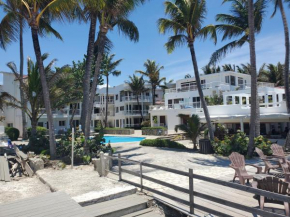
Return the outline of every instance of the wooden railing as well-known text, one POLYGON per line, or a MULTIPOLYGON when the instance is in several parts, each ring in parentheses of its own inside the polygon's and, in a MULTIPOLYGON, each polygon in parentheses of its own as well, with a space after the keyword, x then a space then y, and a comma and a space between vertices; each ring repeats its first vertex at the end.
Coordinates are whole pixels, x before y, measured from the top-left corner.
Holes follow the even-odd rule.
POLYGON ((141 189, 141 191, 145 190, 162 196, 172 200, 186 205, 190 207, 190 214, 194 214, 194 210, 196 209, 220 216, 231 216, 221 212, 199 205, 194 202, 194 198, 197 197, 243 211, 250 213, 259 215, 264 216, 278 217, 285 216, 280 214, 275 213, 253 207, 250 207, 239 203, 233 202, 216 197, 205 194, 194 190, 194 184, 193 180, 196 179, 219 185, 250 193, 285 202, 290 203, 290 197, 285 195, 278 194, 255 188, 230 182, 220 180, 196 174, 194 174, 192 169, 189 169, 188 172, 181 171, 174 169, 143 162, 131 160, 125 158, 121 158, 121 154, 118 154, 118 157, 112 156, 103 156, 109 159, 118 161, 118 173, 113 173, 119 175, 119 181, 123 181, 127 183, 135 186, 141 189), (143 174, 143 167, 148 167, 164 171, 182 176, 188 177, 189 183, 189 189, 174 185, 148 176, 143 174), (144 185, 142 180, 147 180, 158 184, 175 190, 181 192, 188 194, 189 200, 185 200, 144 185), (139 173, 134 171, 129 170, 122 168, 122 162, 126 162, 135 164, 140 165, 139 173), (136 183, 126 179, 122 178, 122 173, 126 173, 135 176, 140 177, 140 183, 136 183))

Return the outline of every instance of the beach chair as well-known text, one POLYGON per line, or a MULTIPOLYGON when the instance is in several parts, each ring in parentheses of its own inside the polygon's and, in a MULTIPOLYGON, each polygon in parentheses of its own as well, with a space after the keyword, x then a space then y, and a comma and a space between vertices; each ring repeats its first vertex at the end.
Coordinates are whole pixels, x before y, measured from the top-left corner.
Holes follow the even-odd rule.
MULTIPOLYGON (((288 197, 288 183, 281 180, 275 177, 267 177, 265 178, 257 181, 257 188, 260 189, 271 192, 274 192, 278 194, 287 195, 288 197)), ((266 196, 260 196, 260 194, 257 198, 259 202, 260 208, 262 211, 264 208, 264 204, 267 203, 284 204, 286 215, 287 216, 289 216, 289 204, 290 203, 277 200, 270 198, 264 197, 266 196)))
POLYGON ((273 156, 278 157, 276 158, 280 158, 279 159, 280 164, 284 163, 288 163, 288 164, 290 163, 286 158, 285 154, 283 150, 283 147, 277 144, 272 144, 271 147, 272 153, 273 151, 273 156))
POLYGON ((275 165, 274 165, 268 160, 273 158, 276 156, 265 156, 262 150, 256 147, 255 150, 256 152, 263 161, 265 165, 265 168, 264 173, 269 173, 270 171, 270 169, 276 169, 282 166, 279 165, 281 164, 275 165))
POLYGON ((241 184, 244 185, 245 185, 245 181, 246 179, 249 184, 249 180, 254 178, 253 177, 253 176, 248 174, 248 173, 246 170, 245 166, 251 166, 256 168, 257 170, 256 174, 262 173, 262 167, 252 164, 245 164, 245 160, 244 156, 236 152, 233 152, 229 157, 231 163, 229 166, 235 170, 235 174, 233 180, 234 183, 236 177, 238 177, 241 184))

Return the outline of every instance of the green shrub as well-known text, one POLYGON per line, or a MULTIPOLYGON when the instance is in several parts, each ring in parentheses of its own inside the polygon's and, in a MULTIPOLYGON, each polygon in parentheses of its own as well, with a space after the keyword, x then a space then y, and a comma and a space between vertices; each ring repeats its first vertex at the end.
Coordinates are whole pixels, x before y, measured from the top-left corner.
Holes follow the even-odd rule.
POLYGON ((143 127, 140 129, 145 130, 155 130, 156 129, 167 130, 167 128, 165 127, 143 127))
POLYGON ((11 141, 15 141, 18 140, 20 132, 19 131, 17 128, 10 127, 6 127, 5 130, 5 132, 11 141))
MULTIPOLYGON (((43 127, 39 127, 39 125, 36 129, 37 136, 45 136, 47 133, 47 128, 43 127)), ((29 138, 31 135, 31 127, 29 128, 27 128, 27 134, 29 138)))
POLYGON ((255 147, 256 147, 262 150, 264 154, 270 156, 268 155, 272 155, 271 145, 272 145, 271 141, 270 141, 266 138, 262 136, 259 136, 254 139, 255 143, 255 147))
POLYGON ((141 124, 142 127, 150 127, 151 125, 150 121, 148 119, 147 121, 143 121, 141 124))
POLYGON ((140 143, 141 146, 159 147, 175 148, 178 149, 185 149, 187 148, 183 145, 179 143, 173 141, 162 139, 144 139, 146 140, 142 140, 140 143))
POLYGON ((23 151, 26 152, 34 152, 36 154, 40 154, 46 152, 48 155, 49 151, 49 141, 47 137, 43 136, 34 137, 30 136, 28 145, 23 147, 23 151))

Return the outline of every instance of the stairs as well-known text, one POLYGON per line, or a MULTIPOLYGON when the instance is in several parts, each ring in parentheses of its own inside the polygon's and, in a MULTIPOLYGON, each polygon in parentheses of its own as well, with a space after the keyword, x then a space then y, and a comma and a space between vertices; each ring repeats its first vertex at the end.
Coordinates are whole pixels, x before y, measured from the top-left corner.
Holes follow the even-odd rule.
POLYGON ((154 210, 148 207, 147 202, 153 199, 146 196, 135 194, 131 195, 99 203, 83 207, 87 210, 88 214, 89 213, 95 217, 121 217, 119 216, 128 217, 161 217, 158 213, 154 212, 154 210))

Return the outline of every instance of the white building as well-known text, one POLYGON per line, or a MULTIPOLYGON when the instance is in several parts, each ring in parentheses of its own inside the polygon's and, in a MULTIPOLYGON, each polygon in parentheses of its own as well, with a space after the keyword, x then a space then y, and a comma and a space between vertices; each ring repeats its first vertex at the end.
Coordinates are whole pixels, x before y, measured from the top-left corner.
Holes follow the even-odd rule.
MULTIPOLYGON (((220 123, 224 124, 233 132, 240 130, 249 133, 250 106, 251 102, 251 97, 250 90, 251 80, 250 75, 243 74, 235 72, 222 72, 214 74, 200 76, 204 95, 208 97, 216 95, 221 95, 224 104, 208 106, 211 119, 214 123, 220 123)), ((178 117, 178 113, 187 115, 198 114, 204 123, 205 119, 196 84, 195 78, 189 78, 180 80, 176 82, 176 88, 166 90, 165 97, 165 106, 150 106, 151 122, 152 126, 167 126, 169 133, 173 133, 176 125, 184 122, 178 117)), ((268 83, 258 83, 258 93, 260 100, 261 126, 261 134, 280 134, 284 132, 286 127, 290 128, 289 121, 289 115, 286 108, 284 87, 274 87, 274 84, 268 83)))

